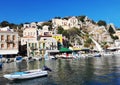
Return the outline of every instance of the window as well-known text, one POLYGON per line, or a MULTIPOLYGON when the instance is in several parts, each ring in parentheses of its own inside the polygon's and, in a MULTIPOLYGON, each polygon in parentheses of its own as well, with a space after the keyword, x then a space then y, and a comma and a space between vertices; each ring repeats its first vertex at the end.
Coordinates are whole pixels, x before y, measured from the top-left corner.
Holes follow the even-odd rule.
POLYGON ((49 32, 44 32, 44 35, 47 36, 49 35, 49 32))
POLYGON ((29 31, 28 33, 28 37, 30 35, 29 31))
POLYGON ((24 32, 25 37, 26 36, 26 32, 24 32))
POLYGON ((10 49, 10 44, 7 44, 7 49, 10 49))
POLYGON ((10 35, 7 35, 7 41, 10 41, 10 35))
POLYGON ((35 33, 35 31, 33 35, 34 37, 35 33))
POLYGON ((16 48, 16 44, 14 42, 13 47, 14 48, 16 48))
POLYGON ((4 44, 1 44, 1 48, 3 49, 4 48, 4 44))
POLYGON ((13 36, 13 40, 16 40, 16 36, 14 34, 13 36))
POLYGON ((4 39, 4 35, 1 35, 1 41, 5 40, 4 39))

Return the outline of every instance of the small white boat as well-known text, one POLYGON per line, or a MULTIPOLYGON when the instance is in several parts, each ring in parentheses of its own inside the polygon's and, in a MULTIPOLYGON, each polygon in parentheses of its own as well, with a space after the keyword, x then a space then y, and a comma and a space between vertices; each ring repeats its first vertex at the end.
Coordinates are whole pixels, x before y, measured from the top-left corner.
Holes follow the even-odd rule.
POLYGON ((96 53, 95 55, 94 53, 94 57, 101 57, 101 54, 100 53, 96 53))
POLYGON ((23 79, 27 79, 39 77, 46 76, 48 75, 48 72, 45 70, 39 69, 35 69, 37 70, 32 70, 21 72, 16 72, 9 74, 5 74, 4 77, 5 78, 9 79, 7 80, 12 80, 23 79))

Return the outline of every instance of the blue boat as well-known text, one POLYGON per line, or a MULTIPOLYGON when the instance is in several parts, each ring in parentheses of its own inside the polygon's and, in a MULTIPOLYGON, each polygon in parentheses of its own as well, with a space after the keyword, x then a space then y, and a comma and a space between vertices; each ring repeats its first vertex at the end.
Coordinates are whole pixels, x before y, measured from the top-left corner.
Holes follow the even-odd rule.
POLYGON ((21 62, 23 60, 22 56, 15 56, 17 57, 13 60, 16 62, 21 62))
POLYGON ((3 64, 3 63, 0 62, 0 68, 2 68, 3 64))
POLYGON ((3 65, 2 60, 2 55, 0 55, 0 61, 1 59, 0 63, 0 67, 1 69, 3 65))

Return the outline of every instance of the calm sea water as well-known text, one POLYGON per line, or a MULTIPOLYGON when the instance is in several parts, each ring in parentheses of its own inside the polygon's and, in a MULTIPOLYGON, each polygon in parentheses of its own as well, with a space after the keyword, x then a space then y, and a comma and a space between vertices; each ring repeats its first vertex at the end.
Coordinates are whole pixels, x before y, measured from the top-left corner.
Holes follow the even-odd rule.
POLYGON ((5 64, 4 63, 4 68, 0 70, 0 85, 120 85, 120 57, 92 57, 94 58, 90 58, 72 59, 67 60, 63 59, 52 60, 44 61, 37 61, 28 63, 24 62, 20 64, 13 63, 5 64), (52 69, 52 72, 49 72, 49 74, 47 77, 37 78, 26 80, 21 80, 12 82, 2 77, 4 74, 9 73, 16 71, 25 71, 25 70, 41 68, 43 65, 47 65, 48 67, 52 69))

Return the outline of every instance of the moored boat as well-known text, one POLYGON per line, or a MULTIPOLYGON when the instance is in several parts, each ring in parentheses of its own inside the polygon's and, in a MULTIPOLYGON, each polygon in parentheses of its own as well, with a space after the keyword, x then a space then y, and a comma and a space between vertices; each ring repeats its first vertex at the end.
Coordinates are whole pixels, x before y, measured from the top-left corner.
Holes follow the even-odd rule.
POLYGON ((39 69, 35 69, 37 70, 32 70, 21 72, 16 72, 9 74, 5 74, 3 77, 9 80, 13 80, 22 79, 27 79, 39 77, 47 76, 48 74, 49 73, 45 70, 39 69))
POLYGON ((2 68, 3 64, 3 63, 0 62, 0 68, 2 68))
POLYGON ((22 56, 15 56, 17 57, 13 60, 16 62, 21 62, 23 60, 22 56))

